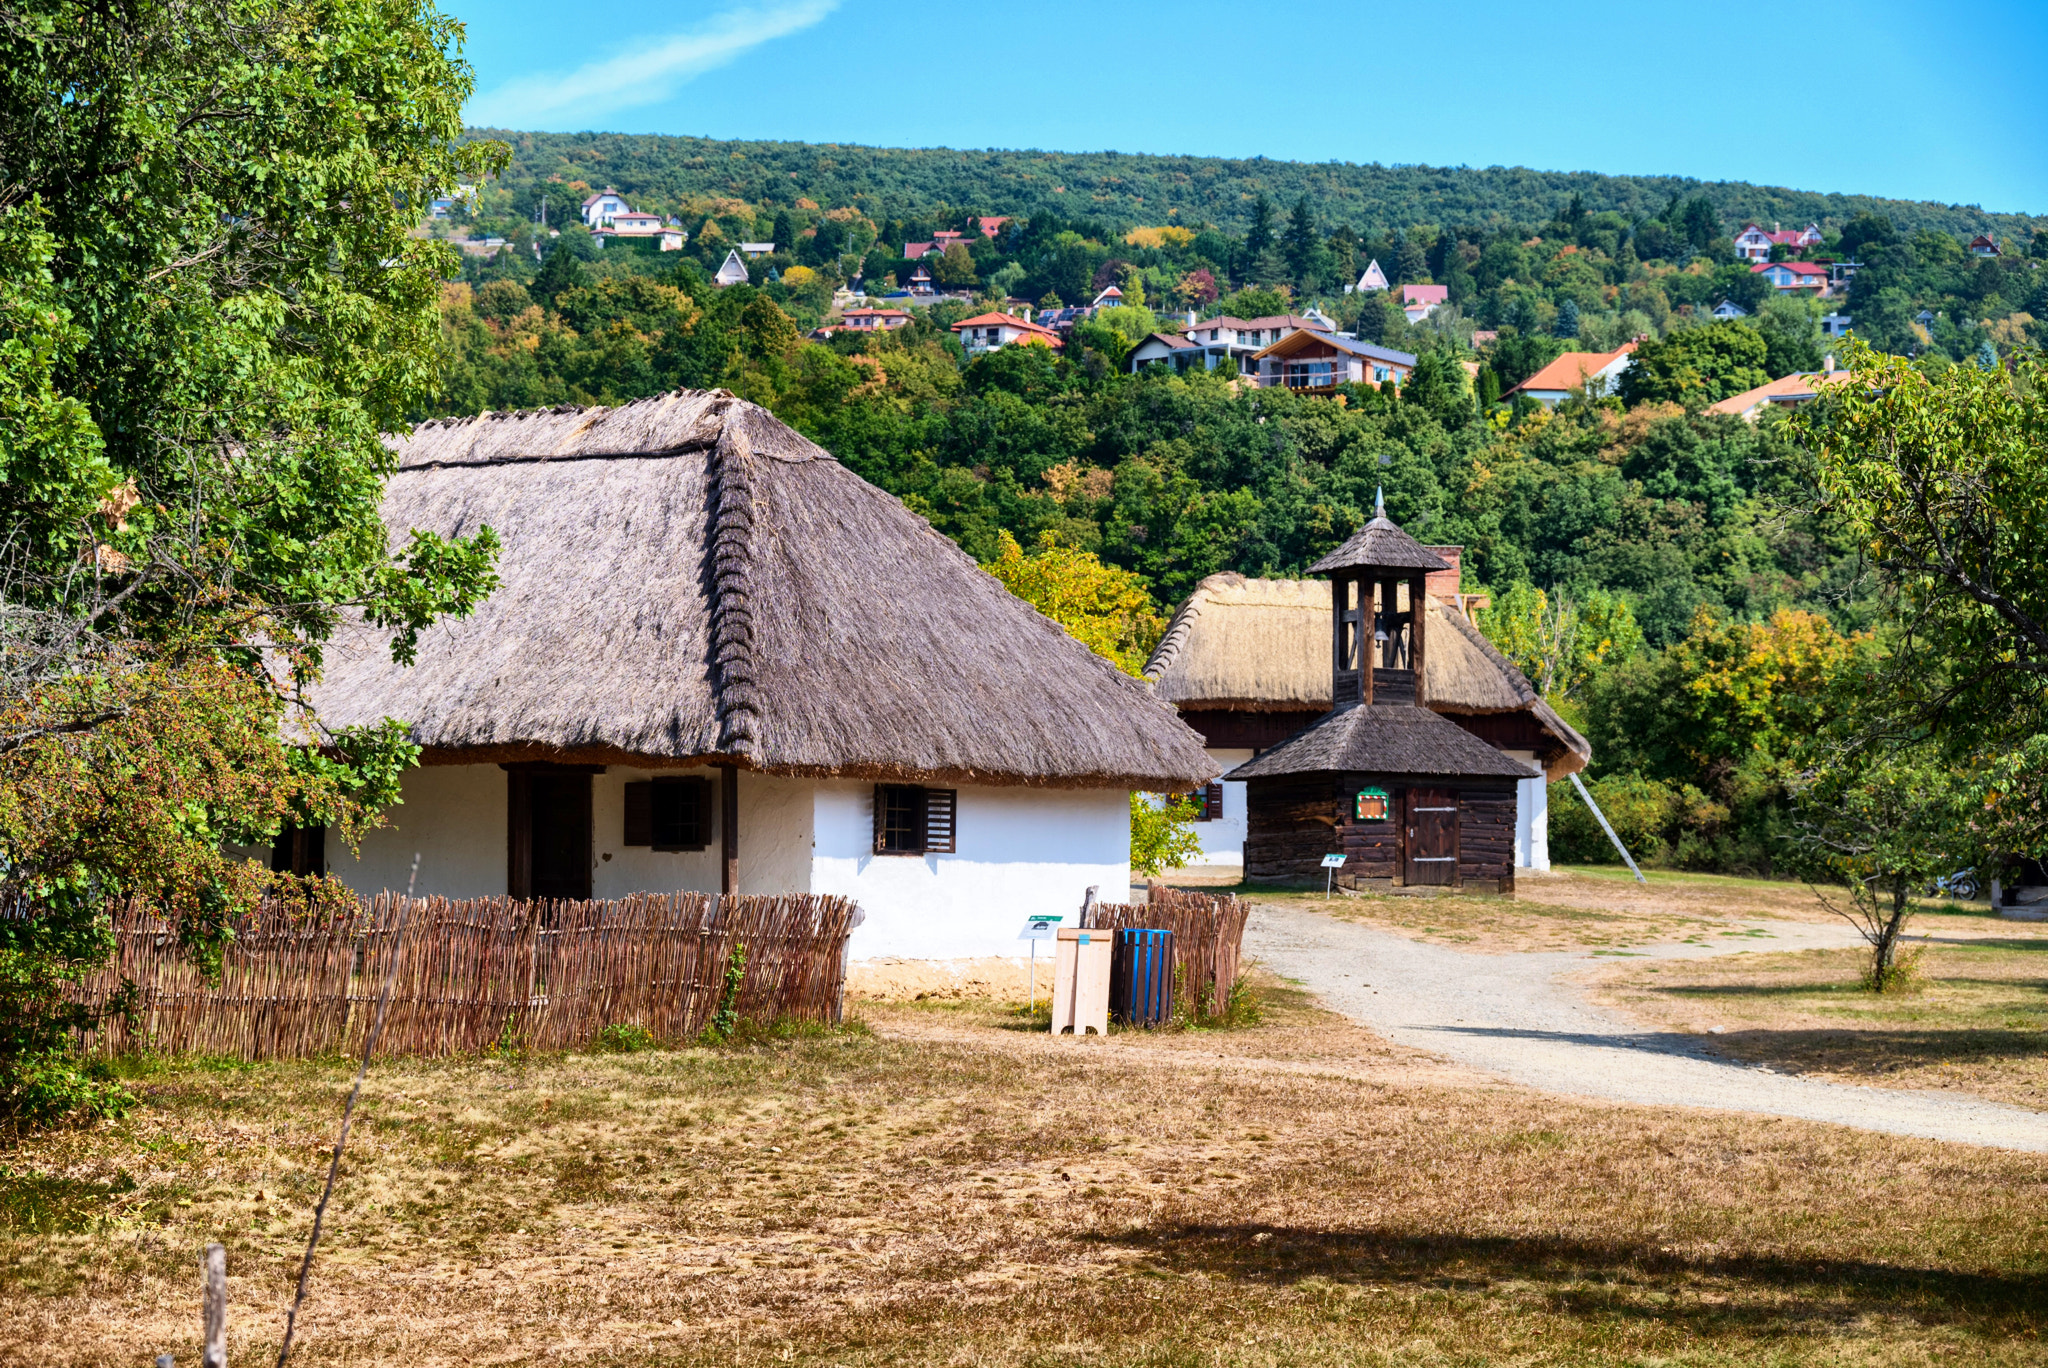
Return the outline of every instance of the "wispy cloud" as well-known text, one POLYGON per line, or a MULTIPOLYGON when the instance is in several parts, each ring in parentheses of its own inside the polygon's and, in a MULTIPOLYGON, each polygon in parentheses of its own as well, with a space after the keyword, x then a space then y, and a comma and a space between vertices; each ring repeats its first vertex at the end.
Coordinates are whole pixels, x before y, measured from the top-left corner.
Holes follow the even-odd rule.
POLYGON ((839 0, 791 0, 787 3, 750 6, 721 12, 688 32, 636 41, 629 51, 563 75, 536 75, 511 81, 472 100, 465 116, 472 125, 513 128, 558 127, 564 120, 661 102, 694 77, 728 63, 761 44, 802 31, 820 22, 838 6, 839 0))

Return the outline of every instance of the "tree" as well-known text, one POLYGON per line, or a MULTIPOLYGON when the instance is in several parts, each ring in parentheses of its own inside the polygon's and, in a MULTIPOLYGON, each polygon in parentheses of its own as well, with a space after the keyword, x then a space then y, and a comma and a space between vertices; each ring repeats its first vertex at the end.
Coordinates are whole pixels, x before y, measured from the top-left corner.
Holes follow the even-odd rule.
POLYGON ((1576 341, 1582 326, 1580 308, 1575 300, 1568 298, 1559 307, 1552 331, 1555 337, 1568 341, 1576 341))
POLYGON ((1054 532, 1044 532, 1029 555, 1006 529, 1000 534, 998 556, 983 566, 1013 593, 1062 626, 1080 642, 1134 676, 1139 673, 1165 627, 1140 576, 1105 563, 1093 553, 1060 544, 1054 532))
POLYGON ((952 287, 967 287, 977 283, 978 273, 971 253, 966 244, 956 241, 949 244, 943 253, 933 265, 932 272, 934 281, 941 286, 952 287))
POLYGON ((1697 409, 1759 386, 1771 379, 1766 368, 1770 348, 1762 333, 1742 319, 1677 330, 1661 342, 1653 340, 1640 343, 1620 378, 1620 393, 1626 403, 1671 402, 1697 409))
POLYGON ((1313 213, 1305 194, 1296 201, 1281 241, 1281 249, 1288 275, 1298 289, 1309 292, 1320 287, 1329 273, 1330 253, 1318 234, 1313 213))
POLYGON ((1393 254, 1394 274, 1393 284, 1420 283, 1427 276, 1427 266, 1425 253, 1412 232, 1397 233, 1393 254))
POLYGON ((1129 796, 1130 834, 1130 863, 1132 872, 1150 877, 1186 865, 1202 854, 1202 842, 1193 825, 1201 813, 1200 798, 1176 795, 1155 796, 1133 791, 1129 796))
POLYGON ((1457 428, 1468 422, 1473 415, 1473 404, 1462 363, 1454 354, 1440 349, 1434 349, 1419 356, 1412 372, 1399 391, 1402 399, 1420 406, 1446 428, 1457 428))
POLYGON ((1687 201, 1681 209, 1678 223, 1689 246, 1696 252, 1704 252, 1720 233, 1720 218, 1710 199, 1703 195, 1698 195, 1687 201))
POLYGON ((1268 197, 1262 193, 1255 200, 1251 221, 1242 244, 1241 280, 1252 279, 1260 259, 1274 244, 1273 207, 1268 197))
POLYGON ((1851 219, 1843 228, 1839 237, 1840 251, 1852 260, 1864 253, 1892 245, 1899 239, 1892 220, 1885 215, 1865 211, 1851 219))
MULTIPOLYGON (((2048 733, 2048 396, 2041 354, 2023 351, 2006 367, 1953 366, 1932 377, 1905 359, 1880 354, 1851 338, 1846 358, 1854 380, 1828 388, 1825 402, 1795 417, 1796 430, 1812 459, 1812 510, 1866 555, 1900 636, 1880 696, 1885 725, 1894 729, 1925 723, 1960 751, 2015 750, 2048 733)), ((2048 848, 2048 821, 2023 846, 2023 854, 2048 848)))
POLYGON ((1597 589, 1580 602, 1562 591, 1550 593, 1523 582, 1509 587, 1481 612, 1478 623, 1486 636, 1527 678, 1544 698, 1556 702, 1576 697, 1588 680, 1601 669, 1633 659, 1643 648, 1642 634, 1626 601, 1597 589))
POLYGON ((225 8, 104 7, 57 0, 0 24, 0 166, 0 350, 9 357, 0 391, 0 511, 12 556, 0 587, 0 706, 9 721, 0 751, 0 897, 29 915, 8 919, 0 952, 0 1107, 29 1116, 112 1100, 84 1089, 74 1063, 45 1050, 63 976, 104 957, 107 901, 140 896, 171 916, 201 967, 215 961, 228 923, 264 885, 223 844, 265 841, 286 821, 353 826, 395 795, 395 777, 415 753, 396 725, 338 735, 301 716, 323 748, 286 748, 287 705, 319 669, 322 644, 348 609, 391 634, 398 659, 439 616, 467 611, 492 585, 493 536, 451 541, 415 532, 393 556, 378 504, 394 459, 379 439, 432 391, 440 352, 436 296, 452 261, 447 247, 411 236, 425 203, 461 182, 481 180, 504 155, 496 143, 456 144, 470 80, 452 20, 409 0, 334 0, 317 8, 260 0, 225 8))
POLYGON ((1912 898, 1933 880, 1968 863, 1966 783, 1925 741, 1895 747, 1838 749, 1802 779, 1796 839, 1819 870, 1839 881, 1835 887, 1814 889, 1824 905, 1853 925, 1871 948, 1864 984, 1879 994, 1898 987, 1909 977, 1909 967, 1898 963, 1898 945, 1913 910, 1912 898))

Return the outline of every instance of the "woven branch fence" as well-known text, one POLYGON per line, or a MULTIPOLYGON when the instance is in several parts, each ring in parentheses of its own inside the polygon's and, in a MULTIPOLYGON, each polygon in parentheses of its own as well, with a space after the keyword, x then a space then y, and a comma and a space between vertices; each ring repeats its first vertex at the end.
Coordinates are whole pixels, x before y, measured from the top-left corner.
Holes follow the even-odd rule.
POLYGON ((92 1045, 108 1055, 143 1049, 264 1059, 359 1053, 394 955, 397 971, 379 1056, 440 1056, 479 1052, 497 1046, 549 1050, 587 1047, 606 1025, 636 1023, 662 1042, 677 1042, 700 1034, 718 1010, 734 946, 744 944, 745 975, 734 1006, 743 1019, 837 1020, 842 1000, 844 953, 856 906, 842 897, 642 894, 615 901, 522 901, 505 898, 412 900, 386 892, 341 915, 312 919, 268 905, 236 925, 219 981, 209 985, 178 951, 174 925, 135 905, 116 913, 114 960, 82 987, 86 1006, 104 1006, 130 981, 139 991, 133 1016, 110 1018, 92 1045))
POLYGON ((1205 1015, 1222 1014, 1239 972, 1243 932, 1251 905, 1230 894, 1218 898, 1177 889, 1149 882, 1147 904, 1096 903, 1088 920, 1089 929, 1166 928, 1173 932, 1174 968, 1185 991, 1192 993, 1205 1015))

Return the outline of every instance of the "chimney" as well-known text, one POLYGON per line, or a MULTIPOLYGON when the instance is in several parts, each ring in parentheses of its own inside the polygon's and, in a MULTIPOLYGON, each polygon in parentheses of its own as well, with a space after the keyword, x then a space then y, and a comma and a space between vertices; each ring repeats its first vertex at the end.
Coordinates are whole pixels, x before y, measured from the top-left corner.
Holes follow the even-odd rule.
POLYGON ((1198 311, 1190 308, 1187 312, 1187 326, 1191 329, 1195 327, 1199 320, 1198 315, 1198 311))
POLYGON ((1425 579, 1425 593, 1450 607, 1459 607, 1461 603, 1459 592, 1461 580, 1461 545, 1447 546, 1430 546, 1426 549, 1447 562, 1449 569, 1427 572, 1425 579))
POLYGON ((1831 352, 1824 357, 1823 368, 1823 372, 1830 375, 1836 370, 1837 364, 1836 357, 1831 352))

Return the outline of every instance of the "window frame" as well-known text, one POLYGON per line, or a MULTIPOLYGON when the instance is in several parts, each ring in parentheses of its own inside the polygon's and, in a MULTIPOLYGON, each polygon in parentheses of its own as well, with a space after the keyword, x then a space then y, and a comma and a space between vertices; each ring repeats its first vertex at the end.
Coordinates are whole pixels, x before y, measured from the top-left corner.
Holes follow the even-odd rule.
POLYGON ((872 852, 879 856, 905 856, 920 858, 930 855, 957 853, 958 790, 902 784, 875 784, 873 791, 873 831, 872 852), (903 814, 902 820, 892 821, 892 799, 910 805, 896 809, 903 814))

